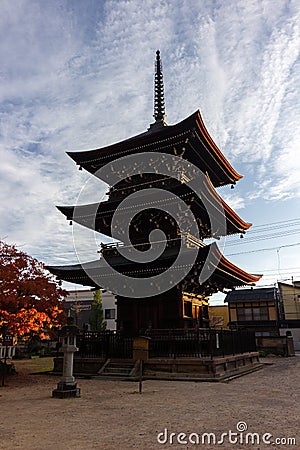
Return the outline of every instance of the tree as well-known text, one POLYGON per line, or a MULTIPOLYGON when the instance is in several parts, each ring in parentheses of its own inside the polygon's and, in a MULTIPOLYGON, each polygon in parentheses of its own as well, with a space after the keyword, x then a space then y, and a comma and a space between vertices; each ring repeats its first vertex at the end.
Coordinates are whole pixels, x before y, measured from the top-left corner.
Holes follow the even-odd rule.
POLYGON ((92 331, 104 331, 106 328, 106 321, 104 321, 102 303, 101 291, 99 289, 94 292, 94 297, 92 305, 90 318, 89 321, 91 328, 92 331))
POLYGON ((48 273, 42 263, 13 246, 0 241, 0 331, 5 329, 7 333, 18 336, 29 337, 36 335, 42 338, 48 337, 53 327, 60 326, 64 321, 64 312, 63 301, 67 292, 61 288, 55 280, 53 276, 48 273))

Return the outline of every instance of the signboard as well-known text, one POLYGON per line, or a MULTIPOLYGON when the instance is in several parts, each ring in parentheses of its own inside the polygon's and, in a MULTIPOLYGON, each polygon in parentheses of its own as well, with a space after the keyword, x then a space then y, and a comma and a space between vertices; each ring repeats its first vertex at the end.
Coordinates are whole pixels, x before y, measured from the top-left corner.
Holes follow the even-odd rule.
POLYGON ((12 346, 13 344, 13 335, 9 334, 8 334, 4 336, 4 340, 3 337, 0 340, 2 344, 2 345, 7 346, 12 346))
POLYGON ((81 304, 74 304, 71 306, 71 310, 78 312, 85 310, 91 310, 91 305, 81 304))

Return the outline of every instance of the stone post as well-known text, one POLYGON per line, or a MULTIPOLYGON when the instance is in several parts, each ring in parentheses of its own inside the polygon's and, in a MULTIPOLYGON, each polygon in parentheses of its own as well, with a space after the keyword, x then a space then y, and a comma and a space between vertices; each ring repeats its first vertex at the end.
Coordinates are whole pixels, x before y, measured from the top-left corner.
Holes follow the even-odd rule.
POLYGON ((76 346, 76 336, 78 333, 78 327, 73 325, 74 318, 68 317, 67 321, 67 325, 63 326, 60 332, 60 337, 62 340, 62 345, 61 349, 64 355, 63 360, 63 372, 62 377, 60 381, 57 385, 57 388, 52 391, 52 397, 61 398, 80 397, 80 388, 78 388, 73 375, 73 365, 74 353, 79 350, 76 346))
POLYGON ((294 343, 293 337, 291 331, 287 331, 286 334, 286 342, 287 352, 287 356, 295 356, 294 343))

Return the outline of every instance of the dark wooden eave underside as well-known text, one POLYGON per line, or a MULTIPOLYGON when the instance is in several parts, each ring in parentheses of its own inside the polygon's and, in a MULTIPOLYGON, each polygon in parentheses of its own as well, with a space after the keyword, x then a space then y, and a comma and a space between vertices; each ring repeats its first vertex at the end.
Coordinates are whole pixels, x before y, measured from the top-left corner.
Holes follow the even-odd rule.
POLYGON ((151 129, 146 132, 123 141, 108 146, 93 150, 83 151, 67 152, 70 157, 79 165, 92 174, 108 163, 123 156, 144 152, 160 152, 167 153, 172 155, 181 154, 185 147, 183 158, 193 163, 205 173, 207 173, 215 187, 235 183, 243 176, 235 171, 213 140, 206 129, 199 110, 196 112, 177 124, 156 129, 151 129))
MULTIPOLYGON (((259 280, 262 276, 249 274, 233 264, 223 256, 215 243, 200 249, 195 263, 192 269, 182 283, 183 283, 183 289, 188 292, 195 292, 200 294, 209 295, 225 288, 230 289, 239 286, 248 285, 252 285, 259 280), (200 286, 198 278, 207 256, 210 249, 212 249, 208 263, 211 271, 211 276, 200 286)), ((60 279, 66 281, 87 286, 101 287, 106 286, 104 279, 111 276, 105 268, 99 268, 99 260, 90 262, 85 265, 88 273, 93 274, 92 280, 88 275, 81 264, 66 266, 48 266, 47 269, 60 279)), ((110 264, 115 270, 128 276, 137 277, 150 277, 164 272, 170 265, 168 258, 161 258, 150 264, 137 264, 133 263, 129 264, 119 256, 110 258, 110 264)), ((190 250, 186 249, 187 253, 190 250)))
MULTIPOLYGON (((65 215, 68 220, 72 220, 86 227, 111 237, 111 223, 112 217, 122 199, 118 201, 105 201, 99 204, 95 204, 76 206, 58 206, 57 208, 65 215)), ((220 225, 220 232, 218 236, 230 235, 238 233, 242 233, 246 230, 250 228, 251 224, 246 222, 238 216, 218 194, 209 179, 206 177, 199 181, 202 183, 201 193, 205 198, 207 203, 211 206, 211 210, 216 211, 215 217, 224 212, 226 223, 226 228, 220 225)), ((186 204, 190 206, 191 210, 195 217, 201 219, 203 223, 209 225, 210 219, 206 207, 200 199, 184 185, 170 191, 182 199, 186 204)), ((147 190, 145 190, 140 200, 137 204, 147 205, 147 190)), ((211 235, 205 235, 201 238, 206 238, 211 237, 211 235)))

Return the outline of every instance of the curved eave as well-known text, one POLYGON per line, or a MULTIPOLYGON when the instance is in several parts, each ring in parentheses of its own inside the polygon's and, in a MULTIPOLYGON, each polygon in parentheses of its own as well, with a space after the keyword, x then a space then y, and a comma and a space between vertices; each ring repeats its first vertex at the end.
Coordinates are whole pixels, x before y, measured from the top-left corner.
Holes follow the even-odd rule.
POLYGON ((225 213, 226 219, 230 221, 230 222, 237 230, 237 232, 242 232, 248 230, 252 225, 252 224, 244 221, 221 197, 215 189, 213 185, 208 177, 206 177, 204 184, 206 188, 214 198, 215 199, 214 204, 218 204, 222 205, 222 207, 225 213))
MULTIPOLYGON (((219 186, 237 182, 243 176, 236 172, 214 142, 207 130, 204 124, 199 109, 196 112, 182 121, 174 125, 165 126, 158 129, 151 130, 123 141, 104 147, 92 150, 68 152, 67 153, 74 161, 92 174, 96 172, 98 168, 102 166, 111 160, 123 156, 140 152, 155 151, 153 146, 157 145, 157 151, 163 151, 163 148, 171 147, 173 151, 173 145, 178 145, 173 140, 177 138, 182 142, 188 142, 194 140, 197 146, 193 149, 193 145, 189 145, 194 151, 197 157, 201 157, 201 151, 205 150, 209 155, 212 160, 212 163, 220 173, 215 175, 215 186, 219 186)), ((210 170, 214 171, 211 166, 210 170)))
POLYGON ((220 150, 213 140, 208 131, 206 128, 199 110, 194 114, 198 113, 197 114, 196 125, 197 123, 197 125, 201 135, 205 140, 211 151, 211 153, 215 155, 216 159, 217 160, 222 161, 222 163, 227 170, 230 174, 232 178, 235 182, 239 181, 239 180, 244 177, 236 171, 235 170, 231 165, 227 159, 220 150))
MULTIPOLYGON (((64 214, 68 220, 72 220, 84 226, 104 234, 107 234, 107 229, 106 225, 101 231, 101 223, 98 223, 100 219, 105 220, 105 216, 109 218, 112 216, 119 204, 118 200, 112 202, 108 201, 101 202, 101 204, 92 204, 77 206, 57 206, 58 210, 64 214), (98 209, 99 205, 101 210, 98 209)), ((217 209, 222 215, 224 211, 227 224, 224 231, 220 232, 219 236, 242 233, 251 227, 252 224, 243 221, 229 206, 219 195, 208 178, 207 177, 203 184, 204 190, 203 194, 213 209, 217 209)), ((140 203, 147 203, 147 196, 145 196, 145 200, 140 203)), ((194 203, 194 207, 197 203, 197 202, 194 203)), ((201 205, 198 207, 203 208, 201 205)))
POLYGON ((99 288, 88 276, 79 263, 75 265, 63 266, 46 266, 46 269, 49 271, 59 279, 68 282, 78 284, 85 286, 94 287, 99 288))
POLYGON ((239 286, 241 283, 245 285, 252 285, 257 282, 261 279, 262 275, 250 274, 232 263, 224 256, 222 254, 219 249, 215 243, 213 243, 213 253, 215 258, 216 263, 213 262, 214 267, 219 271, 232 277, 237 280, 236 286, 239 286))
POLYGON ((196 117, 200 111, 196 111, 196 112, 182 121, 174 125, 169 125, 161 128, 150 130, 122 141, 104 147, 91 150, 79 151, 67 151, 67 154, 78 164, 95 161, 106 156, 114 155, 118 156, 118 152, 126 152, 126 150, 134 151, 135 150, 139 150, 145 146, 152 145, 154 140, 160 141, 164 139, 176 136, 179 132, 187 132, 195 126, 196 122, 196 117))
POLYGON ((74 209, 76 207, 72 206, 56 206, 57 209, 64 215, 65 215, 67 220, 75 220, 73 219, 74 209))
MULTIPOLYGON (((215 269, 211 274, 211 276, 207 281, 209 284, 211 278, 213 282, 214 277, 220 275, 227 280, 227 284, 229 284, 233 287, 235 286, 252 285, 261 279, 261 275, 255 275, 247 273, 229 261, 223 256, 215 243, 210 246, 206 246, 199 251, 199 255, 198 261, 205 260, 206 257, 210 248, 212 249, 210 260, 208 264, 212 264, 215 269)), ((98 286, 88 276, 86 272, 79 263, 75 265, 65 266, 45 266, 49 271, 60 279, 67 281, 88 286, 98 286)), ((98 260, 85 263, 85 268, 91 270, 91 272, 98 269, 97 265, 100 261, 98 260)), ((119 257, 111 259, 117 263, 113 267, 118 270, 125 263, 119 263, 119 257)), ((130 277, 130 272, 135 273, 139 271, 138 266, 128 270, 128 274, 130 277)), ((148 271, 148 266, 144 269, 140 270, 141 275, 144 270, 148 271)), ((102 270, 100 270, 99 277, 99 281, 101 278, 102 270)), ((163 260, 160 260, 161 266, 163 266, 163 260)))

